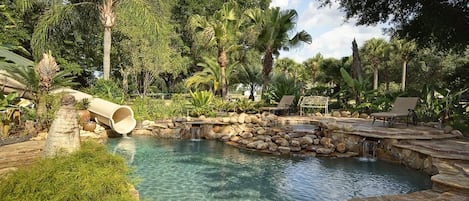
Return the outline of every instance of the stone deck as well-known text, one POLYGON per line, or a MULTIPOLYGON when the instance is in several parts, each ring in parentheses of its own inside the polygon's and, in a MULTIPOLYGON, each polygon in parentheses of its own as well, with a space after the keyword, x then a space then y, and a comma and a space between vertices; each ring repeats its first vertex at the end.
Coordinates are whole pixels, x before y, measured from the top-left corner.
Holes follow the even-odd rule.
POLYGON ((46 141, 27 141, 23 142, 9 145, 0 146, 0 175, 7 172, 15 170, 19 167, 25 166, 30 164, 39 159, 42 154, 43 149, 46 141))

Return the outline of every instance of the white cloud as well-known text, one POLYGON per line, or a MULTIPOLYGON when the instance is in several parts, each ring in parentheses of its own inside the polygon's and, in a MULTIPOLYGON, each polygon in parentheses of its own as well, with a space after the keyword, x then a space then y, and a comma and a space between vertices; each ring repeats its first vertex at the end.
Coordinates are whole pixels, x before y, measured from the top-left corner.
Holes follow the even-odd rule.
POLYGON ((272 0, 271 5, 270 3, 270 7, 276 7, 285 8, 289 6, 289 0, 272 0))
POLYGON ((288 57, 293 59, 298 62, 302 62, 320 52, 325 57, 331 57, 340 58, 344 56, 348 56, 352 54, 351 47, 352 40, 355 38, 360 47, 363 43, 363 42, 374 37, 384 37, 388 39, 388 37, 383 35, 382 31, 383 25, 371 27, 372 26, 354 26, 355 22, 353 19, 348 22, 344 22, 344 14, 338 8, 337 4, 320 8, 318 8, 320 4, 315 1, 303 0, 273 0, 271 5, 279 6, 284 9, 294 9, 298 12, 299 16, 298 22, 296 30, 305 30, 312 36, 313 40, 311 45, 306 44, 301 47, 294 49, 292 49, 288 52, 281 52, 280 57, 288 57))

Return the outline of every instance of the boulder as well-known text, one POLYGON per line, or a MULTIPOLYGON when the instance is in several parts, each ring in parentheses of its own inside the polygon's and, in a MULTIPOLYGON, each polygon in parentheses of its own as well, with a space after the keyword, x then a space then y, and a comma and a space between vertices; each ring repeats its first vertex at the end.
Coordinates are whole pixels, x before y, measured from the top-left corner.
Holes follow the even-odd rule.
POLYGON ((232 138, 229 138, 230 141, 237 142, 241 139, 239 136, 235 135, 233 136, 230 137, 232 138))
POLYGON ((268 143, 269 147, 268 146, 269 151, 273 152, 277 151, 278 147, 278 145, 272 142, 270 142, 268 143))
POLYGON ((298 152, 301 151, 301 147, 297 146, 299 147, 290 147, 290 151, 294 152, 298 152))
POLYGON ((249 132, 244 132, 239 135, 243 138, 252 138, 253 136, 253 134, 249 132))
POLYGON ((316 151, 316 153, 321 154, 329 154, 333 152, 334 150, 330 148, 317 148, 316 151))
POLYGON ((235 117, 230 117, 229 119, 229 123, 238 123, 238 119, 235 117))
POLYGON ((313 139, 313 144, 315 145, 319 145, 320 143, 320 139, 313 139))
POLYGON ((261 129, 257 130, 257 134, 259 135, 263 135, 267 133, 267 131, 263 128, 259 128, 261 129))
POLYGON ((48 133, 46 132, 39 132, 36 137, 31 138, 30 140, 37 141, 46 140, 47 138, 48 133))
POLYGON ((309 151, 314 151, 315 153, 317 149, 322 148, 320 145, 309 145, 311 146, 307 146, 305 149, 309 151))
POLYGON ((461 131, 457 130, 453 130, 452 129, 451 134, 458 136, 456 137, 463 137, 463 135, 461 131))
POLYGON ((300 138, 300 141, 301 145, 309 145, 313 144, 313 140, 312 138, 308 136, 303 136, 305 137, 300 138))
POLYGON ((345 143, 338 143, 336 146, 336 150, 340 153, 344 153, 348 150, 346 150, 346 146, 345 143))
POLYGON ((233 128, 232 126, 226 125, 228 126, 224 126, 221 130, 220 133, 227 135, 235 135, 236 133, 236 132, 233 128))
POLYGON ((366 119, 370 118, 369 117, 369 115, 365 113, 361 113, 359 116, 359 118, 366 119))
POLYGON ((251 117, 252 118, 251 116, 247 115, 246 117, 245 115, 244 123, 248 124, 252 123, 251 117))
POLYGON ((353 131, 353 126, 350 124, 344 124, 342 128, 342 130, 349 132, 353 131))
POLYGON ((360 115, 358 111, 356 111, 352 113, 351 116, 353 118, 359 118, 360 115))
POLYGON ((225 142, 227 141, 230 141, 231 137, 227 135, 223 136, 222 135, 221 140, 225 142))
POLYGON ((245 123, 245 120, 247 116, 247 114, 243 113, 239 115, 238 119, 238 123, 243 124, 245 123))
POLYGON ((228 117, 223 117, 222 120, 223 123, 229 123, 230 122, 230 118, 228 117))
POLYGON ((246 145, 252 142, 251 140, 245 139, 240 139, 238 142, 241 144, 246 145))
POLYGON ((153 133, 149 130, 145 129, 134 129, 131 133, 131 135, 136 136, 151 136, 152 134, 153 133))
POLYGON ((278 149, 279 152, 283 154, 286 154, 290 153, 291 149, 289 148, 291 147, 279 146, 278 149))
POLYGON ((332 144, 332 139, 327 137, 323 137, 322 139, 321 137, 320 144, 327 148, 331 148, 334 147, 333 142, 332 144))
POLYGON ((275 143, 280 146, 287 147, 289 146, 289 144, 288 140, 287 140, 283 138, 278 138, 280 139, 275 140, 275 143))
POLYGON ((259 150, 263 150, 269 148, 269 144, 265 142, 260 142, 259 144, 258 142, 256 149, 259 150))
POLYGON ((301 143, 300 145, 300 141, 296 140, 292 140, 290 144, 290 146, 295 147, 300 147, 301 143))
POLYGON ((332 117, 341 117, 341 113, 337 111, 335 111, 332 113, 332 117))
POLYGON ((340 111, 341 117, 351 117, 351 112, 349 111, 340 111))

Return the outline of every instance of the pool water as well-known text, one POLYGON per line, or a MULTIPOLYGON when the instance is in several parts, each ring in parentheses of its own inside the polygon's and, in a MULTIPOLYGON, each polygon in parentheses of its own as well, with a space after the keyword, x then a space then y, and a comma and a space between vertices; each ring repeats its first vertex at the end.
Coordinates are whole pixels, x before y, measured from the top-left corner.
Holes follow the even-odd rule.
POLYGON ((150 137, 134 137, 127 139, 108 139, 109 150, 122 155, 130 162, 133 170, 132 177, 138 181, 136 186, 142 200, 309 200, 343 200, 358 197, 365 197, 389 194, 402 194, 431 188, 430 177, 414 170, 406 168, 400 165, 381 161, 371 162, 362 162, 354 158, 296 158, 268 155, 239 149, 217 141, 211 141, 169 140, 150 137), (129 156, 135 154, 133 158, 129 156))

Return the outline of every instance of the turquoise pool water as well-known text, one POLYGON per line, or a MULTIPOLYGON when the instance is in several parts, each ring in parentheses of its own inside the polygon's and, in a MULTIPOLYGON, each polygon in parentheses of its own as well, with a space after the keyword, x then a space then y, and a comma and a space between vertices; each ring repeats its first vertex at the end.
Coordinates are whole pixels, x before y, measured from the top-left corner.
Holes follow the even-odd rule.
POLYGON ((131 164, 134 170, 132 177, 138 178, 139 182, 136 186, 140 194, 141 199, 148 200, 307 200, 343 200, 355 197, 362 197, 389 194, 402 194, 431 188, 431 182, 429 176, 400 165, 381 161, 371 162, 362 162, 353 158, 292 158, 267 155, 238 149, 217 141, 185 141, 160 139, 149 137, 133 137, 129 139, 109 139, 108 145, 110 150, 124 156, 129 161, 133 159, 129 156, 135 151, 135 155, 131 164))

